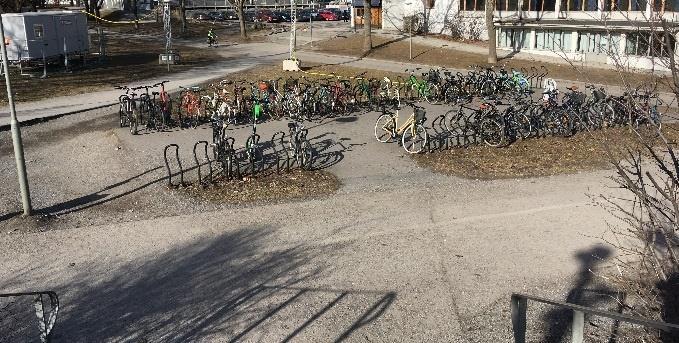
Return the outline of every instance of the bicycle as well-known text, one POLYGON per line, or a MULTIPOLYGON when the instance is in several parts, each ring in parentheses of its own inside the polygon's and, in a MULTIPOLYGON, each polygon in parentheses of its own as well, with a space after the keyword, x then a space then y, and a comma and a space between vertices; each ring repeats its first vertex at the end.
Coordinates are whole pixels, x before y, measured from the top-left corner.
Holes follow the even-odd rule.
POLYGON ((288 143, 288 153, 303 170, 311 170, 312 166, 313 150, 310 143, 307 138, 308 131, 303 124, 296 122, 288 122, 289 135, 290 139, 288 143))
POLYGON ((400 135, 401 140, 401 144, 406 152, 413 154, 422 152, 426 146, 428 141, 428 134, 423 124, 426 120, 426 112, 424 108, 416 105, 412 103, 407 104, 414 109, 412 114, 407 118, 403 124, 399 126, 399 109, 397 108, 395 112, 389 113, 383 108, 384 114, 379 116, 375 124, 375 136, 378 141, 384 143, 397 139, 400 135))

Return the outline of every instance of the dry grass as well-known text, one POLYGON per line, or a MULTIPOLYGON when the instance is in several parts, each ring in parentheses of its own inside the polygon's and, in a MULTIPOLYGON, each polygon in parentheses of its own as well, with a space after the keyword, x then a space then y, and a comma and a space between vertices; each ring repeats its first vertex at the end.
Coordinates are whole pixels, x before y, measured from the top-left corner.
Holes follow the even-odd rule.
MULTIPOLYGON (((167 67, 158 63, 158 53, 164 50, 161 44, 144 40, 127 39, 123 40, 111 37, 108 43, 108 56, 106 61, 100 64, 95 60, 88 61, 87 67, 75 66, 72 73, 66 73, 61 70, 49 70, 47 79, 41 79, 37 77, 21 76, 18 70, 12 69, 11 74, 12 86, 15 93, 14 99, 18 102, 34 101, 56 96, 64 96, 85 93, 113 87, 115 85, 124 84, 168 74, 167 67)), ((170 73, 185 71, 199 65, 203 65, 216 62, 218 58, 213 52, 206 49, 187 47, 179 47, 183 60, 182 64, 173 66, 170 73)), ((0 105, 7 105, 7 100, 5 92, 0 92, 0 105)), ((42 69, 31 71, 38 76, 42 74, 42 69)))
MULTIPOLYGON (((417 164, 443 174, 476 179, 497 179, 534 177, 573 173, 604 169, 612 167, 605 147, 610 147, 615 158, 621 158, 628 148, 633 151, 639 150, 639 138, 627 128, 613 128, 591 133, 581 133, 569 138, 551 137, 520 141, 503 148, 493 148, 482 145, 412 156, 417 164)), ((679 141, 679 125, 672 124, 663 126, 664 136, 671 142, 679 141)))
POLYGON ((265 176, 232 181, 222 180, 208 187, 191 186, 184 189, 188 194, 196 198, 206 201, 231 204, 238 204, 265 201, 277 201, 295 199, 301 199, 324 196, 331 194, 338 190, 340 186, 339 180, 332 174, 322 171, 310 171, 294 170, 289 173, 277 174, 273 173, 265 176))
MULTIPOLYGON (((549 70, 549 77, 568 80, 587 82, 598 84, 620 85, 622 83, 620 75, 617 70, 596 68, 578 68, 577 72, 574 67, 559 58, 555 58, 555 63, 534 62, 517 59, 506 59, 498 62, 508 67, 517 69, 543 65, 549 70)), ((487 55, 473 53, 445 48, 440 48, 414 43, 413 48, 413 63, 461 69, 466 69, 471 65, 487 65, 487 55)), ((373 35, 373 42, 374 49, 366 56, 372 58, 397 61, 401 62, 409 60, 409 43, 407 39, 396 39, 373 35)), ((362 51, 363 38, 361 34, 335 38, 316 43, 316 48, 313 50, 334 54, 360 57, 364 55, 362 51)), ((650 73, 639 74, 623 73, 627 81, 632 80, 639 84, 648 84, 650 73)))

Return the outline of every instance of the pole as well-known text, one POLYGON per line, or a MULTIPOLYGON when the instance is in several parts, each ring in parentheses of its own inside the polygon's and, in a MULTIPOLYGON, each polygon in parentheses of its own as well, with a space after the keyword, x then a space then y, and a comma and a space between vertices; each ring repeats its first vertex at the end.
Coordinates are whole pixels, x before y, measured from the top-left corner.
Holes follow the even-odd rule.
POLYGON ((310 33, 311 47, 313 47, 313 19, 312 21, 313 14, 310 14, 310 33))
POLYGON ((410 34, 409 41, 409 59, 411 60, 413 59, 412 54, 412 30, 413 22, 413 18, 412 15, 410 19, 409 32, 409 36, 410 34))
POLYGON ((17 121, 15 108, 9 74, 8 65, 8 60, 7 51, 4 38, 4 28, 1 19, 2 15, 0 12, 0 36, 2 40, 0 48, 3 60, 3 69, 5 76, 6 88, 10 110, 12 138, 14 149, 15 158, 17 166, 17 172, 19 180, 23 208, 25 216, 30 216, 32 212, 30 193, 27 176, 19 122, 17 121))

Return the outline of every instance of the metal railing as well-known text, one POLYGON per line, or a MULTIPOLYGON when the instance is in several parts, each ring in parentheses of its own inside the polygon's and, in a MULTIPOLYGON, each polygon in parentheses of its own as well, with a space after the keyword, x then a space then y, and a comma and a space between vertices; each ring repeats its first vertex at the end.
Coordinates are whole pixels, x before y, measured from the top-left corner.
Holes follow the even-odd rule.
POLYGON ((584 320, 585 314, 608 318, 616 321, 629 323, 657 329, 668 332, 676 331, 679 335, 679 325, 656 321, 614 312, 595 309, 570 303, 551 300, 544 298, 522 294, 513 293, 511 297, 511 316, 515 343, 526 343, 526 326, 527 304, 528 300, 572 310, 573 316, 571 331, 573 343, 582 343, 584 339, 584 320))
POLYGON ((8 298, 28 296, 35 296, 34 302, 35 312, 38 320, 38 324, 40 332, 40 341, 43 343, 51 342, 51 336, 54 326, 59 308, 59 303, 57 294, 52 291, 41 291, 39 292, 33 292, 11 293, 0 294, 0 298, 8 298), (50 301, 50 308, 49 313, 46 312, 43 300, 43 296, 48 296, 50 301))

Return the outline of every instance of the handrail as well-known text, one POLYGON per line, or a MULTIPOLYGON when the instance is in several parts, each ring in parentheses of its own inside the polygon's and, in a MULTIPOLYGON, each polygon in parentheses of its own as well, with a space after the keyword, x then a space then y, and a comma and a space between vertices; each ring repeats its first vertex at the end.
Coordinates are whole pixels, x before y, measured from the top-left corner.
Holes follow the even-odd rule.
POLYGON ((38 319, 40 334, 40 342, 45 343, 50 342, 51 336, 59 309, 59 301, 56 292, 50 291, 40 291, 38 292, 28 292, 10 293, 0 294, 0 298, 28 296, 36 296, 34 303, 36 315, 38 319), (49 316, 45 318, 46 315, 43 302, 43 295, 47 295, 50 300, 50 308, 49 316))
POLYGON ((613 312, 596 309, 571 303, 552 300, 540 297, 517 293, 511 294, 511 315, 515 343, 525 343, 527 301, 529 300, 559 307, 568 309, 573 311, 572 334, 572 342, 577 343, 583 342, 584 336, 584 313, 588 314, 612 319, 619 321, 640 325, 666 331, 675 331, 679 332, 679 325, 670 323, 661 322, 639 317, 613 312))

